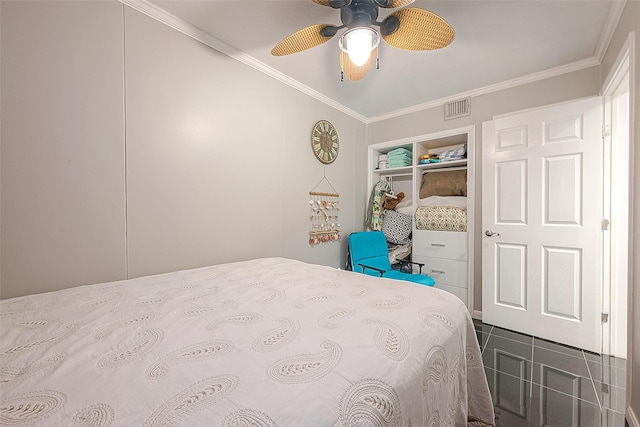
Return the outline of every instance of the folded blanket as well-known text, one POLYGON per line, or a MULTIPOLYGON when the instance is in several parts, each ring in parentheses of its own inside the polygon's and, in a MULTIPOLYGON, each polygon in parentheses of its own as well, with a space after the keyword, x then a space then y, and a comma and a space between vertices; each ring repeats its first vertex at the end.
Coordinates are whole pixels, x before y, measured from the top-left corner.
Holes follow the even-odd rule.
POLYGON ((466 144, 461 147, 457 149, 453 150, 448 150, 440 154, 439 158, 442 161, 458 160, 466 158, 467 153, 466 150, 466 144))

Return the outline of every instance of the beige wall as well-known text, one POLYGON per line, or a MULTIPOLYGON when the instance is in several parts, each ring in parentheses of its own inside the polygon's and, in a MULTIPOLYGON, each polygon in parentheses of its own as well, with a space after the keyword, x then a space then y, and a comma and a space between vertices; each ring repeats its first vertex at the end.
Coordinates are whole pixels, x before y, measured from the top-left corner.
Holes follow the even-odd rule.
POLYGON ((632 278, 629 291, 629 314, 628 355, 627 412, 636 424, 631 427, 639 427, 640 407, 640 195, 638 191, 640 187, 640 174, 637 169, 640 164, 640 150, 636 144, 640 135, 640 54, 638 50, 640 31, 640 1, 627 1, 626 5, 602 64, 602 78, 606 79, 630 33, 634 31, 635 47, 635 74, 632 86, 634 101, 634 120, 633 139, 632 143, 634 171, 632 190, 633 213, 632 222, 632 267, 632 278))
POLYGON ((482 310, 481 279, 482 260, 481 255, 482 233, 481 213, 482 187, 482 122, 490 120, 497 115, 574 99, 596 95, 599 87, 599 69, 594 67, 532 83, 471 98, 471 116, 444 121, 444 110, 442 106, 398 117, 376 122, 369 125, 368 143, 372 144, 474 125, 476 130, 475 137, 476 178, 475 185, 475 209, 476 215, 474 219, 475 244, 474 253, 474 310, 482 310))
MULTIPOLYGON (((346 232, 354 228, 355 177, 352 167, 359 147, 364 151, 365 125, 233 59, 215 51, 138 12, 125 8, 126 96, 127 203, 128 207, 127 225, 129 274, 135 276, 200 265, 266 256, 285 256, 339 267, 341 258, 337 242, 312 248, 308 245, 309 217, 308 192, 323 178, 324 168, 313 156, 310 146, 310 127, 321 118, 330 120, 337 128, 342 143, 338 160, 326 167, 326 177, 341 195, 341 222, 346 232)), ((331 190, 324 184, 321 191, 331 190)))
POLYGON ((1 201, 0 246, 0 297, 5 297, 42 292, 76 284, 122 278, 125 273, 124 121, 123 108, 122 6, 114 2, 79 3, 53 2, 39 3, 2 1, 1 6, 1 114, 2 118, 0 180, 1 201))
POLYGON ((1 1, 2 93, 0 243, 0 298, 49 291, 71 286, 265 256, 283 256, 338 267, 346 256, 346 241, 311 248, 308 244, 308 193, 325 175, 340 194, 343 236, 358 228, 364 207, 364 185, 358 181, 358 158, 365 158, 366 125, 117 2, 15 2, 1 1), (339 131, 341 146, 339 158, 325 169, 314 157, 309 144, 312 125, 319 119, 329 119, 339 131))

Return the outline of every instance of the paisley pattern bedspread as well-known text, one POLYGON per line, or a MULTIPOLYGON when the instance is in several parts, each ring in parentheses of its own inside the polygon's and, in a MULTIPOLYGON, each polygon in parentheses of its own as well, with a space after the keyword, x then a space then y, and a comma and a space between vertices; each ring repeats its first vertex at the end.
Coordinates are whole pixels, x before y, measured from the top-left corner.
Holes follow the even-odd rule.
POLYGON ((372 277, 282 258, 267 258, 81 287, 0 301, 0 426, 266 426, 466 426, 469 420, 493 424, 493 409, 472 321, 463 303, 447 292, 406 282, 372 277))

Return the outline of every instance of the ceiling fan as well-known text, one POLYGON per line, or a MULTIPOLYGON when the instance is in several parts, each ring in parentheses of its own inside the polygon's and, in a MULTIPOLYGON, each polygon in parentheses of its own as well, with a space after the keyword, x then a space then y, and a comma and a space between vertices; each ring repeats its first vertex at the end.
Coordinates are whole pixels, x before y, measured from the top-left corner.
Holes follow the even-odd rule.
POLYGON ((273 56, 283 56, 303 51, 327 42, 341 29, 348 28, 339 38, 340 56, 340 63, 343 74, 351 81, 361 80, 368 72, 378 57, 378 46, 381 37, 387 44, 400 49, 411 50, 433 50, 448 46, 454 39, 455 33, 452 27, 443 19, 434 13, 418 8, 403 8, 389 15, 380 22, 378 20, 378 8, 399 8, 410 4, 415 0, 311 0, 318 4, 340 10, 342 25, 318 24, 306 27, 288 36, 275 45, 271 51, 273 56))

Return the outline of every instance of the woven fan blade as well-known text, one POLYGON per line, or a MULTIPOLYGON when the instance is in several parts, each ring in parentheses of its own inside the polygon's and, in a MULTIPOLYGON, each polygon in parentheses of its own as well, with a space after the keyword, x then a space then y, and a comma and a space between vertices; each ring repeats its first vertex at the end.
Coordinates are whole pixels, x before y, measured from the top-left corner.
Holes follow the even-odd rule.
POLYGON ((282 56, 300 52, 306 50, 324 43, 331 39, 333 36, 326 37, 321 35, 320 32, 324 27, 333 26, 329 24, 317 24, 302 29, 288 36, 274 46, 270 53, 274 56, 282 56))
MULTIPOLYGON (((381 5, 380 6, 384 8, 397 8, 406 6, 414 2, 416 0, 391 0, 389 4, 385 6, 381 5)), ((312 0, 315 1, 317 0, 312 0)))
POLYGON ((340 63, 342 70, 347 78, 352 81, 356 81, 361 79, 365 77, 372 67, 374 63, 377 56, 377 48, 372 51, 368 61, 361 66, 357 66, 352 63, 348 56, 345 52, 341 51, 340 56, 340 63))
POLYGON ((314 2, 321 5, 325 6, 330 7, 329 0, 311 0, 314 2))
POLYGON ((437 15, 426 10, 415 8, 406 8, 393 13, 400 21, 400 25, 397 31, 392 34, 382 36, 386 43, 394 47, 407 50, 432 50, 445 47, 451 43, 455 37, 455 33, 452 27, 443 19, 437 15))

